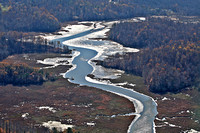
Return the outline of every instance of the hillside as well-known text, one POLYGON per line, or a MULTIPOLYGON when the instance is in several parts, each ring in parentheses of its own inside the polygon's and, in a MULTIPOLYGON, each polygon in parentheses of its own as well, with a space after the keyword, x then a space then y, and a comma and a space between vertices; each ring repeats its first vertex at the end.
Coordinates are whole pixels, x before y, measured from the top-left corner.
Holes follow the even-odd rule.
POLYGON ((128 47, 133 47, 142 48, 140 52, 136 53, 131 53, 120 56, 121 55, 116 55, 105 60, 102 64, 107 67, 122 69, 130 73, 136 74, 144 77, 144 80, 147 86, 148 85, 150 90, 154 92, 176 92, 186 87, 193 85, 199 81, 200 75, 200 37, 200 24, 193 24, 191 23, 187 24, 178 22, 174 22, 170 20, 164 19, 150 19, 144 22, 134 23, 121 23, 114 26, 111 30, 109 36, 110 39, 119 42, 128 47))
POLYGON ((196 15, 196 16, 200 15, 200 11, 199 7, 200 1, 198 0, 188 1, 190 0, 169 0, 149 0, 151 1, 138 0, 134 1, 130 0, 100 0, 96 1, 92 0, 50 0, 52 1, 44 0, 10 0, 8 1, 0 0, 1 5, 0 8, 0 25, 1 23, 0 30, 8 30, 27 31, 46 32, 50 32, 58 30, 60 28, 60 24, 67 21, 100 20, 105 20, 129 18, 137 16, 162 15, 196 15))

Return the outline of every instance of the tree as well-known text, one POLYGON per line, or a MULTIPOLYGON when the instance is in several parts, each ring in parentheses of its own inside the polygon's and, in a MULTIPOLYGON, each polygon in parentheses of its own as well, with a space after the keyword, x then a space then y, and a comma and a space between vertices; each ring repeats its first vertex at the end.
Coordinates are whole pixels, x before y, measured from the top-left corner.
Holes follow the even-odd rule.
POLYGON ((67 132, 68 133, 73 133, 72 128, 68 127, 67 132))
POLYGON ((54 133, 59 133, 55 127, 52 129, 52 132, 54 133))

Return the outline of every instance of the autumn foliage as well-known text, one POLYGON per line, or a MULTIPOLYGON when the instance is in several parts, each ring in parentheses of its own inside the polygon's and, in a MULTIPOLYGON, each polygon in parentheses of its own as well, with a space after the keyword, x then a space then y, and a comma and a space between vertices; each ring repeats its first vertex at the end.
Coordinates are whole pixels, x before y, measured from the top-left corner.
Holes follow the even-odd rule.
POLYGON ((16 54, 31 53, 43 53, 47 52, 58 53, 68 53, 71 51, 67 48, 69 47, 63 47, 63 49, 62 49, 58 47, 57 48, 50 46, 48 46, 48 43, 43 39, 39 37, 35 37, 29 33, 18 32, 14 31, 11 31, 7 32, 0 32, 0 61, 4 59, 10 55, 16 54), (28 41, 25 40, 30 40, 28 41))
POLYGON ((55 31, 59 29, 62 22, 78 20, 78 21, 91 20, 108 20, 128 18, 140 16, 157 15, 172 15, 176 14, 183 15, 200 15, 200 10, 198 5, 200 4, 199 0, 195 0, 191 1, 187 0, 152 0, 106 0, 0 0, 0 25, 0 29, 7 30, 27 31, 46 32, 50 32, 55 31))
POLYGON ((184 88, 195 84, 199 80, 200 76, 200 24, 191 24, 193 23, 186 24, 178 22, 174 22, 169 20, 163 19, 150 19, 146 22, 134 23, 124 23, 115 25, 110 34, 111 39, 123 42, 125 46, 143 48, 137 53, 131 53, 123 55, 115 55, 115 58, 110 57, 102 64, 107 67, 111 67, 126 70, 127 72, 142 76, 144 77, 144 82, 148 85, 150 90, 156 92, 176 92, 184 88), (115 32, 117 28, 120 31, 115 32))
POLYGON ((24 85, 37 84, 41 84, 45 81, 54 78, 48 73, 44 73, 43 70, 40 70, 36 68, 32 68, 30 67, 26 64, 13 64, 2 62, 0 64, 0 84, 3 85, 11 84, 16 85, 24 85))

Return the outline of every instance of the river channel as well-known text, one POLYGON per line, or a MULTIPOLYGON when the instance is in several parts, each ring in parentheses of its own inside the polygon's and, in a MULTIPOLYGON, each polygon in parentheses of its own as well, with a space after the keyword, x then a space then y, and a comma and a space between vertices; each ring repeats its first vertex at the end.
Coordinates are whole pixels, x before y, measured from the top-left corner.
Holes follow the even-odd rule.
MULTIPOLYGON (((126 133, 142 133, 146 132, 151 133, 155 132, 154 120, 157 113, 156 104, 154 100, 150 97, 134 91, 133 90, 117 86, 101 83, 94 82, 90 81, 86 78, 88 74, 92 73, 93 69, 94 69, 90 63, 89 63, 91 59, 97 55, 99 53, 96 51, 91 49, 87 49, 82 47, 75 47, 69 46, 69 49, 72 49, 77 51, 81 53, 76 57, 74 59, 72 63, 76 66, 75 68, 65 73, 65 78, 68 78, 70 82, 77 84, 93 87, 119 95, 128 99, 133 102, 136 112, 135 111, 136 116, 134 120, 130 124, 129 128, 126 133)), ((83 36, 97 31, 102 30, 103 29, 98 29, 94 30, 89 30, 69 37, 65 37, 57 39, 51 40, 54 41, 59 41, 62 43, 65 41, 83 36)))

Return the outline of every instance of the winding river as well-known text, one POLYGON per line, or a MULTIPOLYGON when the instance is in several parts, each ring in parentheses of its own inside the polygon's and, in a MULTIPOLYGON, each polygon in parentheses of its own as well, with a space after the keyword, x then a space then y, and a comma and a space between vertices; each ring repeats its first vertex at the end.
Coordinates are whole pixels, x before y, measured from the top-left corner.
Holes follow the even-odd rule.
MULTIPOLYGON (((77 51, 81 53, 80 54, 74 58, 73 62, 72 62, 76 67, 65 74, 65 78, 69 78, 69 81, 73 83, 94 87, 119 95, 128 99, 134 104, 136 112, 135 111, 136 116, 135 118, 130 125, 128 131, 126 132, 131 133, 142 133, 146 132, 151 133, 155 132, 154 125, 154 121, 155 117, 157 114, 156 104, 154 100, 150 97, 134 91, 130 89, 128 89, 121 87, 102 83, 94 82, 91 81, 86 78, 88 74, 92 73, 93 69, 94 69, 90 63, 91 59, 95 57, 98 53, 97 51, 80 47, 73 47, 69 46, 69 49, 72 49, 77 51)), ((90 30, 74 35, 57 39, 52 40, 54 41, 60 41, 61 43, 65 41, 83 36, 104 29, 102 28, 98 29, 94 29, 90 30)))

